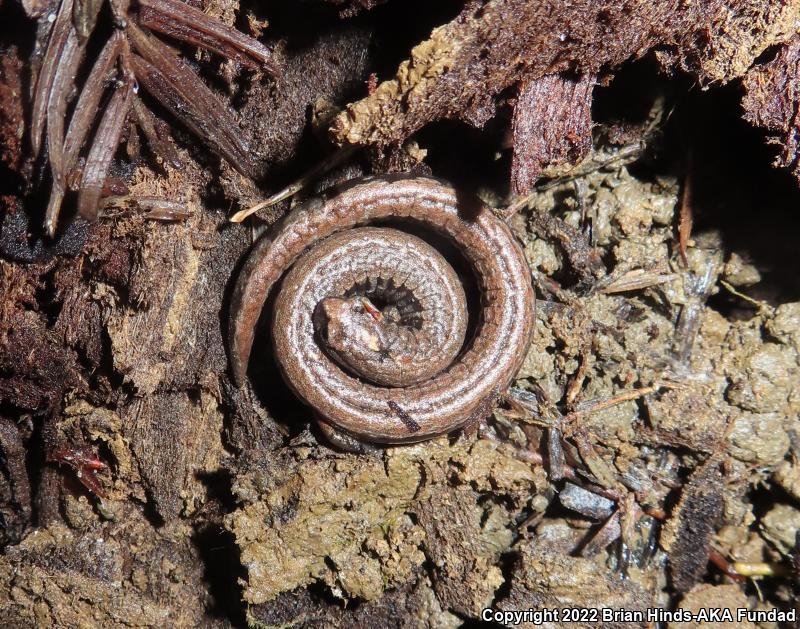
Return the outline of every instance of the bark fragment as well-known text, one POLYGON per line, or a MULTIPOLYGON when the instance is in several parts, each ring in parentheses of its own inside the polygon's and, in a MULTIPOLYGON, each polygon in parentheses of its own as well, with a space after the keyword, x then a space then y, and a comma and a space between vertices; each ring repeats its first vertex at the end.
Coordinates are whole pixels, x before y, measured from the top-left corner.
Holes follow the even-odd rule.
POLYGON ((381 4, 383 4, 388 0, 324 0, 328 3, 339 8, 339 16, 342 18, 347 18, 355 16, 363 11, 367 11, 381 4))
POLYGON ((48 328, 46 318, 32 309, 37 303, 34 295, 37 287, 22 269, 0 262, 0 295, 4 296, 0 310, 0 404, 8 405, 31 412, 44 413, 59 405, 64 390, 80 383, 75 354, 62 344, 58 335, 48 328))
MULTIPOLYGON (((55 524, 27 537, 0 557, 0 588, 4 592, 16 594, 0 597, 0 617, 4 626, 17 627, 44 626, 58 627, 79 626, 127 627, 163 626, 167 623, 176 628, 211 626, 204 621, 204 610, 207 599, 203 585, 203 575, 197 552, 187 537, 153 534, 150 523, 129 506, 120 513, 120 519, 103 527, 82 530, 55 524)), ((85 501, 72 500, 70 508, 74 516, 87 515, 85 501)))
POLYGON ((0 416, 0 520, 4 524, 0 530, 0 546, 4 547, 8 544, 18 542, 29 523, 32 510, 32 499, 30 483, 26 466, 26 450, 21 431, 10 418, 0 416))
POLYGON ((693 72, 702 82, 724 82, 741 75, 768 46, 785 41, 794 30, 794 21, 800 10, 798 3, 766 3, 755 0, 717 0, 701 3, 654 3, 643 0, 628 2, 581 0, 572 3, 532 2, 525 0, 485 0, 468 3, 457 19, 433 31, 430 38, 413 48, 410 58, 401 64, 394 79, 381 83, 369 97, 350 105, 336 120, 331 131, 338 142, 385 145, 399 143, 431 121, 455 117, 480 127, 494 114, 494 96, 524 78, 529 81, 568 70, 587 76, 636 58, 658 47, 663 64, 693 72))
POLYGON ((22 160, 24 121, 25 114, 22 101, 19 96, 22 92, 24 67, 16 46, 11 46, 0 54, 0 164, 14 170, 18 170, 22 160))
POLYGON ((719 459, 712 458, 693 473, 692 477, 682 491, 681 497, 661 542, 669 552, 671 585, 680 593, 688 592, 700 579, 707 568, 711 540, 723 510, 722 477, 719 470, 719 459))
POLYGON ((182 515, 191 514, 206 500, 205 491, 198 477, 218 469, 223 451, 220 436, 222 428, 222 416, 211 396, 202 394, 195 399, 183 392, 151 396, 136 401, 125 409, 122 418, 123 434, 128 441, 148 495, 153 500, 156 511, 164 521, 173 521, 182 515))
POLYGON ((744 79, 745 94, 743 100, 744 118, 753 124, 764 129, 768 134, 768 142, 779 147, 775 165, 789 169, 793 176, 800 182, 800 160, 797 152, 800 147, 800 35, 795 35, 789 42, 780 47, 775 58, 764 64, 754 66, 747 74, 744 79))
POLYGON ((434 567, 434 589, 443 607, 464 616, 478 616, 483 608, 488 606, 494 597, 495 590, 503 583, 503 576, 496 564, 502 550, 510 546, 513 533, 502 525, 502 520, 490 511, 486 512, 475 504, 470 491, 447 490, 443 489, 434 493, 418 507, 417 515, 426 535, 427 554, 434 567))
POLYGON ((586 155, 591 147, 591 114, 592 92, 595 81, 595 76, 583 76, 576 79, 560 73, 521 83, 513 119, 513 152, 511 172, 512 191, 517 195, 523 195, 530 191, 544 168, 555 163, 569 162, 574 164, 586 155))
MULTIPOLYGON (((534 542, 518 545, 518 560, 509 591, 494 606, 500 610, 587 608, 596 607, 600 601, 609 608, 632 610, 644 610, 654 604, 654 595, 639 584, 629 579, 613 579, 603 578, 598 565, 589 559, 570 556, 534 542)), ((571 626, 585 628, 596 627, 597 623, 588 618, 574 618, 571 626)), ((607 622, 602 626, 619 628, 645 625, 620 622, 607 622)), ((533 622, 524 624, 533 628, 533 622)))

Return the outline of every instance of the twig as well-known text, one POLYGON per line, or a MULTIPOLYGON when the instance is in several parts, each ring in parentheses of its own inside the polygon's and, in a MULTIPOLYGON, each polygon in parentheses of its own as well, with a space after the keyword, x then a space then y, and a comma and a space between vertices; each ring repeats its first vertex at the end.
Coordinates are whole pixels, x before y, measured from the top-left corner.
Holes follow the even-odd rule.
POLYGON ((239 223, 257 211, 275 204, 294 195, 310 184, 316 178, 340 164, 354 152, 356 147, 352 146, 345 146, 332 153, 289 185, 262 201, 249 208, 236 212, 229 220, 234 223, 239 223))

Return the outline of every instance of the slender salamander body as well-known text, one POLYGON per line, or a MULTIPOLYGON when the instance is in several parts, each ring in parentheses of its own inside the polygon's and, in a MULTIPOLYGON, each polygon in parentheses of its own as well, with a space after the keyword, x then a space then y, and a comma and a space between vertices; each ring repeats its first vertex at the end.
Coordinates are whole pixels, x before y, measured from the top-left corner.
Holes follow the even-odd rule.
POLYGON ((259 239, 246 261, 233 293, 229 332, 230 355, 235 383, 244 385, 257 322, 271 289, 285 274, 276 303, 271 331, 277 360, 287 384, 316 412, 324 432, 367 443, 399 444, 421 441, 457 429, 487 413, 499 394, 508 386, 523 362, 532 334, 535 299, 528 264, 509 227, 475 198, 465 198, 445 183, 427 177, 392 176, 357 180, 325 197, 318 197, 292 210, 272 232, 259 239), (425 242, 403 231, 385 228, 393 218, 443 235, 457 246, 475 275, 480 296, 480 312, 475 333, 464 342, 467 317, 464 294, 447 262, 425 242), (378 221, 381 228, 360 227, 378 221))

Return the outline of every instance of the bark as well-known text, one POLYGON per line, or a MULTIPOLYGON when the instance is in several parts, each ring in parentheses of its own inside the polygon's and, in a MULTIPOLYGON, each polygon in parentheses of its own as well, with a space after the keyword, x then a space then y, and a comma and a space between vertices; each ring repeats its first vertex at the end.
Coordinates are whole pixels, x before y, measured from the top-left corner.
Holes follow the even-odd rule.
POLYGON ((592 146, 591 125, 591 100, 594 83, 594 76, 585 76, 577 80, 563 75, 553 75, 522 83, 515 106, 512 126, 513 136, 513 153, 511 171, 512 191, 518 195, 524 195, 532 189, 543 170, 553 163, 576 163, 587 155, 592 146))
POLYGON ((778 150, 776 165, 788 169, 800 184, 800 166, 798 151, 800 144, 800 36, 795 35, 790 41, 779 47, 773 59, 765 63, 755 65, 747 73, 744 79, 745 94, 743 100, 744 118, 753 124, 764 129, 768 134, 768 142, 775 145, 778 150))

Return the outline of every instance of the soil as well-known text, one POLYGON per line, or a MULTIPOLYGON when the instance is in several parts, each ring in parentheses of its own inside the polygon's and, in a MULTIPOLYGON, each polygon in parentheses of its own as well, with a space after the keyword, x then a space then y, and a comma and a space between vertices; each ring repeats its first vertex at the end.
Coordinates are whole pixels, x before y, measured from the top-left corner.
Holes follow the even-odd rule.
POLYGON ((182 47, 206 81, 231 103, 244 136, 263 165, 264 179, 249 181, 153 104, 172 132, 182 167, 119 149, 112 173, 132 195, 181 201, 191 212, 185 220, 161 223, 135 211, 108 213, 92 224, 66 214, 55 240, 41 229, 47 187, 27 142, 31 65, 38 28, 18 3, 0 2, 0 82, 0 625, 10 627, 280 627, 288 626, 425 627, 491 626, 482 610, 622 608, 791 610, 800 596, 800 268, 795 239, 800 228, 797 143, 798 3, 709 1, 704 11, 658 3, 576 2, 560 9, 520 0, 429 3, 365 0, 263 4, 227 0, 202 3, 207 12, 270 44, 282 63, 279 79, 230 71, 220 59, 182 47), (263 333, 250 384, 239 390, 231 380, 224 341, 230 292, 247 249, 290 207, 332 184, 361 175, 401 171, 432 174, 477 194, 506 217, 524 246, 537 290, 536 329, 526 360, 514 384, 491 415, 469 429, 420 444, 353 454, 332 449, 311 425, 312 415, 282 383, 263 333), (279 190, 330 156, 343 141, 356 144, 353 154, 292 197, 234 225, 227 217, 279 190))

